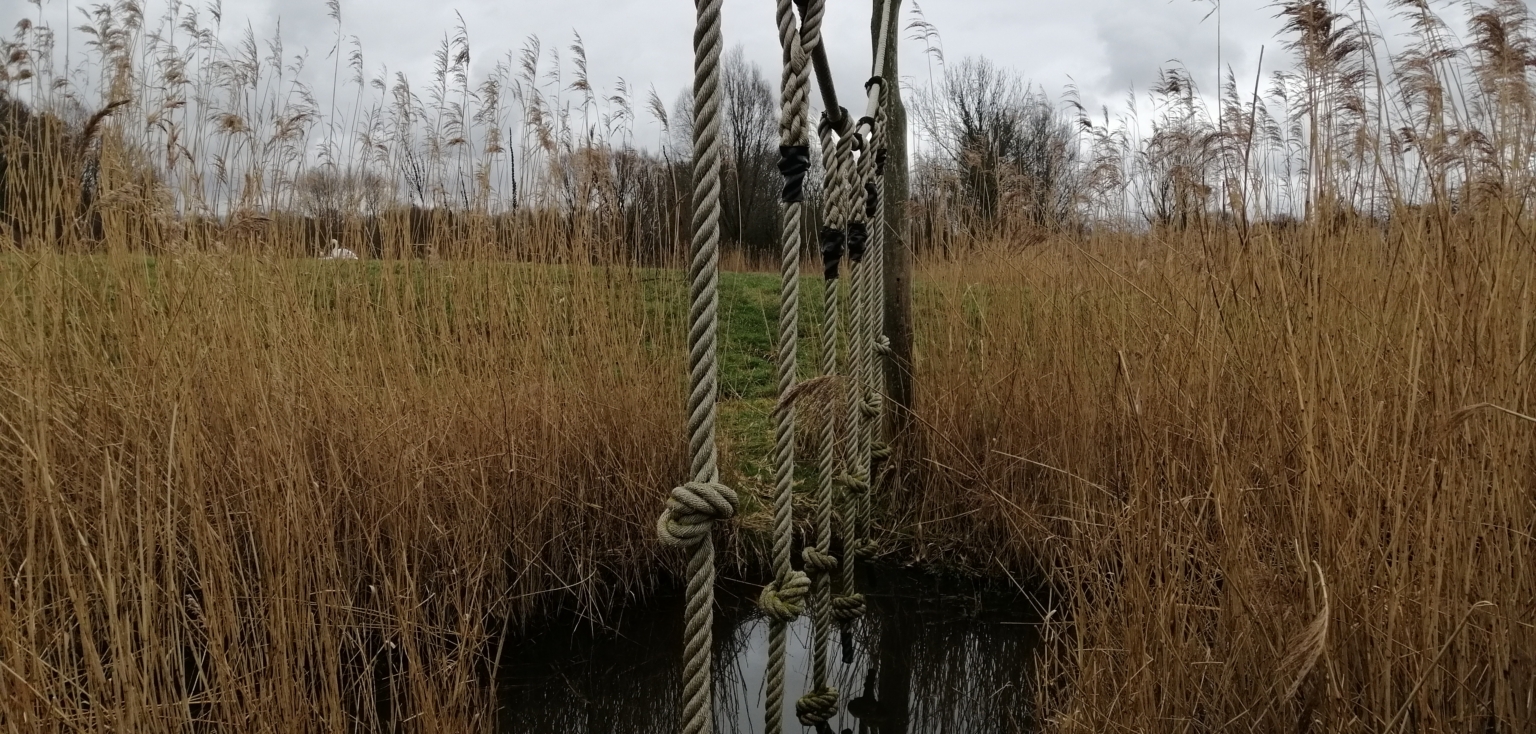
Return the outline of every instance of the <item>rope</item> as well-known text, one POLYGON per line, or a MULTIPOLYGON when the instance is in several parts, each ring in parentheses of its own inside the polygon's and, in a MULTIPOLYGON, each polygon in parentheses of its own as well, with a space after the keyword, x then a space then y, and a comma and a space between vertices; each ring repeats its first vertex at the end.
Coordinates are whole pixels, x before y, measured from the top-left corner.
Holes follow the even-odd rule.
MULTIPOLYGON (((780 309, 778 323, 778 396, 782 403, 796 385, 798 340, 799 273, 804 202, 800 188, 808 160, 807 132, 808 120, 808 67, 791 0, 778 0, 776 14, 782 51, 781 102, 781 171, 784 175, 780 309)), ((795 412, 792 404, 775 413, 775 480, 773 559, 774 581, 763 589, 758 604, 769 618, 769 654, 765 698, 765 734, 782 734, 787 626, 800 615, 811 585, 808 575, 791 568, 793 486, 795 462, 795 412)))
POLYGON ((688 427, 693 481, 673 490, 657 527, 660 538, 668 545, 690 548, 685 616, 682 727, 683 734, 712 734, 712 631, 715 570, 711 531, 716 521, 733 517, 738 503, 736 493, 720 484, 716 444, 717 390, 718 253, 720 206, 720 110, 721 0, 696 0, 696 25, 694 37, 694 183, 690 278, 688 427))
MULTIPOLYGON (((868 295, 873 305, 869 318, 870 334, 866 345, 885 362, 893 355, 889 340, 883 333, 885 293, 885 270, 886 208, 884 167, 886 163, 887 133, 885 122, 887 105, 882 103, 876 113, 876 130, 874 188, 875 209, 870 244, 872 271, 870 277, 873 282, 868 295)), ((884 462, 892 456, 890 444, 876 438, 883 423, 883 396, 886 389, 884 364, 878 365, 870 364, 869 380, 870 400, 873 413, 870 423, 869 439, 871 468, 870 477, 874 478, 874 462, 884 462)))
MULTIPOLYGON (((836 712, 838 692, 828 685, 828 647, 832 606, 830 574, 839 567, 839 560, 831 554, 833 499, 833 487, 836 468, 836 418, 828 413, 823 419, 819 448, 818 480, 816 495, 816 543, 803 550, 804 567, 812 579, 812 689, 796 702, 797 719, 804 725, 825 724, 836 712)), ((842 234, 838 226, 841 208, 834 173, 836 169, 831 119, 824 113, 817 129, 821 137, 824 166, 826 214, 821 232, 822 253, 825 273, 825 310, 821 336, 821 371, 824 376, 837 374, 839 302, 838 269, 842 256, 842 234)), ((810 11, 805 24, 810 25, 810 11)))
MULTIPOLYGON (((837 142, 835 155, 836 169, 830 173, 838 182, 830 195, 839 201, 836 224, 846 223, 851 285, 839 284, 840 297, 846 299, 850 312, 846 321, 829 322, 829 326, 846 332, 850 376, 844 453, 854 473, 840 478, 843 500, 841 531, 844 546, 838 586, 839 593, 832 601, 832 617, 843 626, 861 617, 865 610, 865 599, 856 589, 856 567, 858 558, 866 553, 865 532, 868 527, 868 454, 866 420, 867 346, 864 341, 869 304, 866 296, 869 268, 863 264, 867 239, 867 221, 859 200, 866 171, 872 173, 872 158, 859 130, 865 127, 861 124, 859 128, 841 136, 837 142)), ((845 628, 844 646, 852 643, 845 628)))
POLYGON ((871 445, 879 416, 872 364, 872 342, 875 330, 874 323, 879 305, 875 298, 875 286, 881 279, 879 249, 881 221, 874 219, 876 212, 870 197, 875 196, 875 135, 871 134, 859 158, 859 181, 864 184, 857 193, 863 194, 862 206, 855 206, 872 225, 871 248, 857 268, 859 277, 856 286, 860 306, 854 332, 858 395, 856 401, 860 419, 856 463, 856 478, 863 483, 865 489, 856 496, 857 525, 854 540, 856 547, 853 555, 867 557, 872 550, 870 535, 871 497, 869 487, 872 478, 871 445))

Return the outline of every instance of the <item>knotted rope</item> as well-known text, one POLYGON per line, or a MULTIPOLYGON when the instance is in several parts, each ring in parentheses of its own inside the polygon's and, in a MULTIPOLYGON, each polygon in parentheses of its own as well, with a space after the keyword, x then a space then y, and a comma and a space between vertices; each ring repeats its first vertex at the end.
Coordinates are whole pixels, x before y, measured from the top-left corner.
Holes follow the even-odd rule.
MULTIPOLYGON (((805 573, 791 570, 784 578, 765 585, 758 598, 759 608, 775 623, 782 627, 797 618, 804 611, 804 602, 810 591, 811 581, 805 573)), ((779 699, 782 705, 782 692, 779 699)))
MULTIPOLYGON (((816 538, 813 546, 808 546, 803 550, 804 567, 813 580, 812 599, 812 689, 796 703, 797 718, 805 725, 824 723, 836 713, 837 691, 828 685, 829 652, 828 646, 832 607, 831 573, 839 567, 839 560, 831 554, 834 479, 836 474, 836 418, 827 412, 823 419, 819 446, 818 479, 816 495, 816 538)), ((822 375, 835 376, 838 371, 838 271, 843 254, 843 234, 838 225, 841 221, 838 182, 834 179, 836 146, 832 142, 832 120, 825 112, 817 128, 821 138, 824 165, 825 219, 820 233, 825 282, 825 310, 820 342, 822 375)), ((812 2, 807 11, 807 27, 819 2, 812 2)))
POLYGON ((738 501, 734 492, 720 484, 716 444, 717 386, 718 256, 720 205, 720 110, 721 0, 696 0, 696 23, 694 42, 693 208, 690 276, 688 429, 693 481, 673 490, 658 525, 658 536, 668 545, 690 548, 685 614, 682 731, 686 734, 713 734, 711 650, 715 569, 711 531, 716 521, 733 517, 738 501))
POLYGON ((802 35, 803 29, 798 28, 792 0, 777 0, 776 15, 782 52, 780 150, 780 170, 785 180, 781 201, 784 205, 781 234, 781 286, 778 325, 778 396, 784 408, 775 412, 775 483, 773 557, 774 581, 763 589, 758 604, 769 618, 769 654, 765 696, 765 734, 781 734, 788 624, 801 614, 812 583, 807 575, 791 568, 792 514, 796 435, 794 406, 784 400, 795 387, 797 370, 799 279, 802 225, 804 205, 803 178, 809 166, 809 148, 807 144, 809 72, 802 35))

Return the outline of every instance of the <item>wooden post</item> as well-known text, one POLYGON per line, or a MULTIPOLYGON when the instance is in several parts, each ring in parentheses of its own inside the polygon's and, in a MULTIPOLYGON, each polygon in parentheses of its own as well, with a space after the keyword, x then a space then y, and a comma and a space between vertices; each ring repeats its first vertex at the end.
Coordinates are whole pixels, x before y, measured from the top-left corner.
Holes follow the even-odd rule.
MULTIPOLYGON (((912 422, 913 391, 912 260, 907 231, 907 204, 909 197, 907 133, 907 118, 899 83, 897 47, 900 36, 900 0, 889 0, 888 11, 891 15, 887 28, 884 68, 885 82, 882 104, 886 105, 887 158, 884 187, 885 206, 884 261, 884 317, 883 332, 891 344, 893 358, 886 361, 887 408, 884 432, 893 445, 903 440, 912 422)), ((873 0, 871 33, 877 49, 881 27, 880 0, 873 0)))

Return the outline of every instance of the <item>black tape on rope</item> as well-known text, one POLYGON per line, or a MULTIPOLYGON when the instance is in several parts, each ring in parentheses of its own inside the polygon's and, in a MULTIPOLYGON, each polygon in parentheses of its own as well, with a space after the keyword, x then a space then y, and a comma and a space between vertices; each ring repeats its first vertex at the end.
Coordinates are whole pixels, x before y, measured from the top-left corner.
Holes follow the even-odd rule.
POLYGON ((865 201, 865 211, 866 217, 873 221, 878 212, 879 200, 879 191, 877 185, 872 181, 867 181, 865 185, 866 200, 865 201))
POLYGON ((865 246, 868 239, 867 223, 860 221, 853 221, 848 223, 847 242, 848 252, 850 260, 855 263, 861 262, 865 252, 865 246))
POLYGON ((785 146, 781 144, 778 168, 784 180, 781 203, 799 203, 804 201, 804 177, 810 166, 810 147, 806 145, 785 146))
POLYGON ((879 148, 876 154, 875 165, 875 176, 884 176, 885 166, 888 156, 888 152, 886 148, 879 148))
POLYGON ((821 251, 823 259, 825 279, 830 281, 839 278, 839 264, 844 252, 845 236, 843 231, 829 226, 823 226, 820 232, 821 251))

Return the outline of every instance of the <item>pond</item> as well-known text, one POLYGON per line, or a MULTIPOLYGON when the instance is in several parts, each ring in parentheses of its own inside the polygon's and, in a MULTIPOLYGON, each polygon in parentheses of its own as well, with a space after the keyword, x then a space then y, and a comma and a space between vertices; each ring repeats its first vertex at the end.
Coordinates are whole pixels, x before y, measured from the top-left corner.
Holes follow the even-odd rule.
MULTIPOLYGON (((860 586, 869 601, 869 612, 844 634, 833 633, 831 644, 833 683, 843 694, 843 709, 834 730, 885 734, 1026 732, 1032 730, 1033 666, 1039 647, 1038 610, 1029 597, 1017 591, 902 570, 876 569, 862 573, 860 586)), ((616 611, 604 619, 558 619, 510 643, 503 654, 499 683, 501 732, 560 732, 564 734, 673 734, 678 730, 683 599, 674 593, 616 611)), ((768 623, 750 603, 757 587, 724 581, 717 595, 714 660, 716 732, 763 732, 763 687, 767 658, 768 623)), ((792 624, 788 646, 785 732, 812 731, 795 721, 792 703, 809 685, 811 625, 804 616, 792 624)))

